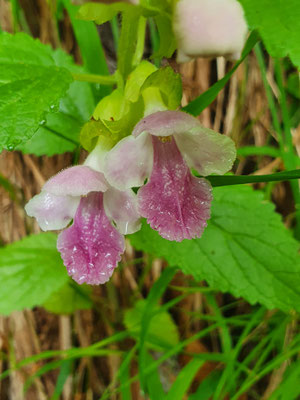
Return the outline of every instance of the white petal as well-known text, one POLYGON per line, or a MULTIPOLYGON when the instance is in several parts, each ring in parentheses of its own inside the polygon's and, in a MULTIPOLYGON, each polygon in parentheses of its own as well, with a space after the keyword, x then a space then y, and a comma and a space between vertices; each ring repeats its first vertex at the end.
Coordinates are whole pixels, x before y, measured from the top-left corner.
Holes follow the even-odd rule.
POLYGON ((101 172, 96 171, 89 167, 84 165, 77 165, 63 170, 56 175, 49 179, 44 185, 43 190, 58 196, 63 196, 67 195, 72 196, 77 196, 86 195, 90 192, 95 191, 99 191, 104 192, 107 188, 107 183, 104 176, 101 172))
POLYGON ((191 130, 188 132, 174 135, 178 147, 189 166, 196 169, 201 175, 206 176, 214 173, 219 174, 223 174, 230 170, 236 157, 236 151, 234 142, 228 137, 218 133, 210 129, 201 126, 191 130))
POLYGON ((137 138, 130 136, 123 139, 107 154, 105 163, 104 172, 106 179, 111 185, 120 190, 124 190, 133 187, 142 186, 145 180, 151 173, 153 162, 153 150, 151 138, 146 132, 137 138))
POLYGON ((107 216, 115 222, 120 233, 125 234, 130 234, 135 232, 139 230, 141 226, 140 220, 140 216, 138 212, 137 203, 137 198, 131 189, 124 191, 120 191, 114 188, 110 188, 105 192, 103 196, 104 204, 104 208, 107 216))
POLYGON ((26 204, 25 209, 28 215, 36 218, 39 225, 41 229, 45 231, 50 230, 56 230, 61 229, 67 226, 74 216, 80 201, 80 197, 62 196, 57 196, 52 194, 45 191, 42 191, 41 193, 35 196, 26 204))

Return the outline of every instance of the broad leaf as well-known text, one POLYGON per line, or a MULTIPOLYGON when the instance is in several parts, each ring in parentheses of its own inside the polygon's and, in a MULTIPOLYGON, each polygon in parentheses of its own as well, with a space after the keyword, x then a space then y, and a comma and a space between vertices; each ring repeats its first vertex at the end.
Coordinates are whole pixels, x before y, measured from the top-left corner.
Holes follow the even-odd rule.
MULTIPOLYGON (((160 348, 160 344, 168 347, 172 347, 178 343, 179 339, 177 328, 169 313, 165 311, 166 312, 159 312, 159 308, 160 307, 156 306, 157 313, 152 317, 150 324, 148 328, 147 337, 147 342, 151 345, 160 348), (163 330, 160 328, 164 326, 163 330)), ((136 303, 134 308, 126 311, 124 321, 126 327, 130 332, 133 337, 137 339, 140 335, 142 318, 146 304, 146 300, 141 300, 136 303)))
POLYGON ((91 287, 86 285, 80 286, 75 283, 76 282, 69 281, 62 287, 57 291, 52 294, 46 301, 43 305, 45 309, 53 313, 60 314, 71 314, 77 310, 90 309, 92 306, 92 302, 90 297, 91 291, 91 287))
POLYGON ((300 265, 298 253, 298 244, 281 222, 279 214, 274 213, 274 204, 264 201, 262 192, 253 191, 250 187, 229 187, 215 188, 211 219, 201 239, 188 240, 178 243, 165 240, 145 224, 142 230, 131 237, 132 244, 139 250, 143 250, 165 258, 171 265, 180 267, 184 273, 193 275, 196 280, 206 280, 213 288, 226 292, 230 292, 237 297, 241 296, 251 303, 259 302, 270 308, 279 308, 285 311, 293 309, 300 311, 300 265))
MULTIPOLYGON (((84 123, 89 120, 95 106, 94 99, 90 84, 83 82, 74 81, 71 84, 64 98, 60 101, 59 110, 56 112, 48 113, 45 118, 45 125, 41 126, 31 139, 25 143, 16 148, 25 153, 34 154, 38 156, 42 155, 46 155, 50 156, 56 154, 61 154, 69 151, 73 151, 79 144, 79 137, 80 131, 84 123)), ((52 56, 57 66, 66 68, 70 71, 76 73, 85 73, 84 69, 74 63, 73 58, 65 53, 61 50, 52 51, 52 56)))
POLYGON ((300 32, 300 11, 299 0, 239 0, 244 9, 250 28, 258 30, 269 53, 274 57, 282 57, 289 56, 294 64, 300 69, 300 48, 299 44, 300 32))
POLYGON ((25 142, 30 139, 40 126, 45 120, 46 113, 53 111, 57 108, 59 101, 66 92, 72 80, 71 73, 64 68, 57 67, 52 56, 52 51, 50 47, 45 45, 25 34, 21 33, 14 35, 3 33, 0 36, 0 147, 11 150, 17 145, 25 142))
POLYGON ((69 279, 67 273, 60 256, 56 248, 56 243, 57 235, 50 233, 44 233, 30 236, 20 241, 15 242, 5 247, 0 249, 0 290, 1 294, 0 301, 0 313, 6 315, 15 310, 21 310, 43 304, 49 297, 53 293, 62 287, 69 279))

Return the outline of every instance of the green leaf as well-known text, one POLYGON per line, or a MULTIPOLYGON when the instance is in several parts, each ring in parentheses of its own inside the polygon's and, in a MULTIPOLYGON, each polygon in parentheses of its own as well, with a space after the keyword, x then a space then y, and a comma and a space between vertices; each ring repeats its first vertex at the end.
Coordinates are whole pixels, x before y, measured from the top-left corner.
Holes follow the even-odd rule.
POLYGON ((179 74, 175 73, 171 67, 167 66, 168 67, 161 68, 154 72, 147 78, 142 86, 141 91, 142 92, 149 88, 153 88, 157 89, 161 92, 164 102, 168 108, 172 110, 177 108, 180 106, 182 95, 182 85, 181 78, 179 74))
POLYGON ((293 309, 300 311, 300 267, 298 251, 298 244, 281 222, 279 214, 274 213, 274 204, 264 201, 262 192, 253 191, 250 187, 243 186, 239 187, 221 188, 214 189, 214 199, 212 209, 212 216, 201 239, 185 240, 181 243, 171 242, 163 239, 145 224, 141 231, 131 236, 132 243, 137 249, 149 252, 166 259, 170 265, 177 265, 184 273, 193 275, 196 280, 204 279, 215 289, 225 292, 230 292, 237 297, 241 296, 251 303, 259 302, 270 308, 279 308, 285 311, 293 309))
POLYGON ((234 185, 244 184, 248 183, 267 182, 283 181, 287 180, 296 179, 300 179, 300 169, 296 170, 284 171, 272 174, 262 175, 239 175, 241 176, 235 175, 225 175, 207 176, 206 179, 209 180, 213 187, 221 186, 234 185))
POLYGON ((20 241, 15 242, 1 249, 0 250, 0 290, 1 294, 0 301, 0 313, 6 315, 15 310, 21 310, 25 308, 31 308, 37 305, 43 304, 49 296, 63 286, 69 278, 60 256, 56 248, 56 242, 57 236, 52 233, 41 233, 43 234, 34 235, 27 237, 20 241))
POLYGON ((239 0, 245 11, 246 18, 250 27, 250 28, 258 30, 269 53, 274 57, 282 57, 289 56, 292 62, 300 69, 300 48, 299 44, 300 30, 300 8, 298 0, 290 0, 286 1, 282 0, 239 0))
POLYGON ((152 58, 163 58, 161 57, 171 58, 173 54, 176 49, 176 42, 174 34, 172 28, 172 24, 171 19, 167 16, 162 15, 158 15, 154 17, 156 24, 159 36, 159 47, 157 51, 152 55, 152 58))
MULTIPOLYGON (((90 84, 83 82, 74 81, 71 84, 65 96, 60 102, 59 111, 47 114, 45 124, 41 127, 38 130, 30 140, 20 145, 15 149, 20 150, 24 153, 34 154, 38 156, 45 155, 51 156, 55 154, 61 154, 70 151, 74 151, 79 144, 79 135, 83 124, 89 120, 95 106, 94 99, 90 84)), ((61 50, 52 51, 52 56, 57 66, 66 68, 73 73, 78 73, 85 72, 83 68, 75 64, 73 58, 65 53, 61 50)))
POLYGON ((90 121, 85 124, 82 129, 80 135, 80 141, 82 145, 87 151, 91 152, 94 148, 95 147, 100 136, 106 137, 108 140, 112 140, 112 136, 110 131, 109 130, 104 124, 103 122, 99 120, 95 121, 90 121))
POLYGON ((17 145, 25 142, 30 139, 44 121, 47 112, 54 111, 57 106, 60 99, 66 92, 72 80, 71 73, 64 68, 57 67, 53 58, 51 48, 43 44, 27 35, 20 33, 12 35, 3 32, 0 36, 0 146, 11 150, 17 145))
POLYGON ((80 286, 71 281, 69 281, 62 287, 57 291, 51 294, 51 295, 46 301, 43 305, 45 309, 53 313, 60 314, 71 314, 77 310, 90 309, 92 306, 92 302, 90 297, 91 293, 91 287, 86 285, 80 286))
POLYGON ((166 397, 166 400, 179 400, 183 399, 196 374, 205 361, 197 358, 193 358, 180 372, 177 377, 166 397))
MULTIPOLYGON (((165 347, 171 347, 177 344, 179 340, 179 337, 176 325, 168 312, 159 312, 159 307, 155 306, 153 311, 157 313, 152 317, 147 333, 147 344, 153 347, 160 349, 162 344, 165 347), (164 325, 164 329, 160 328, 164 325)), ((141 300, 136 303, 134 308, 126 311, 124 319, 124 323, 126 327, 134 338, 138 340, 141 330, 141 326, 142 318, 146 305, 146 300, 141 300)))
POLYGON ((258 38, 257 32, 252 32, 247 41, 243 50, 241 58, 227 74, 213 85, 206 91, 188 104, 182 110, 187 112, 195 116, 197 116, 207 107, 215 100, 218 94, 225 86, 233 74, 248 55, 257 42, 258 38))
POLYGON ((123 12, 131 9, 135 6, 124 2, 116 2, 111 4, 95 3, 86 3, 82 6, 80 8, 77 15, 77 18, 87 21, 94 21, 100 25, 112 19, 120 12, 123 12))
POLYGON ((143 60, 131 73, 128 77, 125 87, 124 91, 124 95, 127 100, 134 102, 138 100, 140 94, 140 90, 146 79, 153 73, 158 69, 151 63, 145 60, 143 60))

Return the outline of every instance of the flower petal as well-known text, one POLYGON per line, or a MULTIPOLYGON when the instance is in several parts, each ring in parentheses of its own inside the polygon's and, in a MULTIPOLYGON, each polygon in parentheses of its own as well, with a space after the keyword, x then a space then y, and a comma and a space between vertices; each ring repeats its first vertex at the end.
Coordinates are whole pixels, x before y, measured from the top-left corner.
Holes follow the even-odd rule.
POLYGON ((77 283, 81 284, 84 282, 95 285, 104 283, 109 280, 115 268, 120 260, 125 247, 123 236, 111 224, 104 211, 103 202, 103 194, 94 192, 83 198, 81 200, 75 216, 73 225, 62 232, 58 237, 57 246, 68 272, 77 283))
POLYGON ((105 179, 103 174, 94 170, 87 166, 80 165, 78 166, 74 166, 61 171, 56 175, 49 179, 45 184, 42 190, 46 191, 53 194, 60 196, 68 195, 73 196, 78 196, 85 195, 93 191, 99 191, 103 192, 107 190, 107 183, 105 179))
POLYGON ((211 187, 208 181, 192 176, 176 145, 174 139, 164 143, 157 138, 153 137, 154 155, 154 166, 149 182, 138 191, 139 210, 142 216, 147 218, 148 222, 152 228, 158 231, 161 236, 169 240, 181 241, 185 239, 200 237, 205 227, 210 216, 210 207, 212 198, 211 187))
POLYGON ((112 187, 105 192, 103 196, 104 208, 107 216, 115 222, 120 233, 125 234, 130 234, 135 232, 139 230, 141 226, 140 220, 140 216, 138 212, 137 201, 137 197, 131 189, 124 191, 120 191, 112 187))
POLYGON ((136 137, 145 132, 155 136, 162 136, 160 137, 169 136, 178 133, 186 132, 193 128, 200 126, 200 122, 194 117, 184 112, 178 111, 171 111, 159 111, 149 115, 140 121, 135 127, 132 133, 132 135, 136 137))
POLYGON ((218 133, 210 129, 201 126, 193 129, 191 131, 174 135, 178 148, 189 166, 195 168, 201 175, 206 176, 213 173, 219 174, 223 174, 230 170, 236 157, 236 151, 234 142, 228 137, 218 133))
POLYGON ((173 27, 179 50, 177 60, 181 61, 181 54, 183 53, 187 56, 195 57, 220 56, 230 56, 236 53, 241 53, 245 40, 247 32, 247 24, 245 20, 243 9, 240 3, 235 0, 179 0, 174 8, 173 27))
POLYGON ((150 175, 153 163, 153 150, 151 140, 148 134, 145 133, 138 138, 134 138, 133 136, 129 136, 123 139, 107 154, 104 173, 106 178, 111 185, 120 190, 124 190, 129 188, 143 185, 145 179, 150 175))
POLYGON ((50 230, 56 230, 61 229, 67 226, 74 216, 80 201, 80 197, 62 196, 57 196, 47 192, 43 191, 41 193, 35 196, 26 204, 25 209, 28 215, 32 217, 35 217, 41 229, 45 231, 50 230))

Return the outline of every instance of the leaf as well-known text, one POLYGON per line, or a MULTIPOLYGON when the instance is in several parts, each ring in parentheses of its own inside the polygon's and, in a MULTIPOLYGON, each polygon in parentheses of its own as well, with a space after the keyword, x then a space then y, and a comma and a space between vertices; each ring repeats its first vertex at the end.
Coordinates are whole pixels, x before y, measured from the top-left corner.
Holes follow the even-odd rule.
POLYGON ((161 68, 154 72, 147 78, 142 86, 141 91, 142 92, 149 88, 154 88, 159 89, 162 95, 163 99, 165 103, 168 107, 168 109, 175 109, 179 107, 181 102, 182 94, 182 85, 181 78, 179 74, 175 73, 171 67, 167 66, 168 67, 161 68))
POLYGON ((173 54, 176 49, 176 42, 174 34, 172 28, 172 24, 171 19, 167 16, 159 15, 154 18, 155 20, 159 36, 159 47, 157 51, 152 56, 152 58, 163 58, 161 57, 171 58, 173 54))
MULTIPOLYGON (((157 348, 161 349, 160 343, 168 347, 172 347, 178 343, 179 339, 177 328, 169 313, 167 312, 159 312, 159 308, 160 307, 156 306, 154 311, 158 311, 152 318, 147 333, 147 340, 148 344, 153 345, 157 348), (160 328, 164 325, 164 329, 160 328)), ((134 338, 137 340, 141 331, 141 324, 142 318, 146 305, 146 300, 141 300, 136 303, 134 308, 126 311, 124 319, 124 323, 126 327, 134 338)))
POLYGON ((78 10, 77 18, 87 21, 94 21, 100 25, 112 19, 120 12, 123 12, 131 9, 135 6, 124 2, 116 2, 111 4, 95 3, 86 3, 80 7, 79 12, 78 10))
POLYGON ((299 44, 300 30, 300 9, 298 0, 290 0, 286 1, 282 0, 239 0, 245 11, 246 18, 250 27, 250 28, 258 30, 269 53, 274 57, 282 57, 289 56, 292 62, 300 69, 300 48, 299 44))
POLYGON ((51 295, 46 301, 43 305, 45 309, 53 313, 60 314, 71 314, 77 310, 90 309, 92 306, 92 302, 90 298, 91 292, 91 287, 86 285, 80 286, 71 281, 69 281, 62 287, 57 291, 51 294, 51 295))
POLYGON ((279 308, 285 311, 293 309, 300 311, 300 267, 298 251, 298 244, 281 222, 279 214, 274 212, 274 205, 263 200, 263 193, 253 190, 249 187, 241 186, 239 187, 226 187, 214 189, 214 199, 212 209, 212 216, 204 233, 200 239, 188 240, 178 243, 165 240, 145 224, 141 231, 131 236, 132 243, 137 249, 149 252, 166 259, 170 265, 175 265, 182 269, 184 273, 190 274, 197 280, 206 280, 212 288, 231 293, 237 297, 243 297, 252 304, 259 302, 270 308, 279 308))
MULTIPOLYGON (((45 125, 39 128, 32 138, 24 144, 17 146, 17 150, 20 150, 25 153, 34 154, 38 156, 45 155, 51 156, 55 154, 60 154, 71 151, 74 151, 79 144, 79 135, 83 124, 89 120, 95 106, 94 99, 90 84, 83 82, 73 81, 70 86, 65 97, 61 99, 58 112, 53 112, 46 115, 45 120, 45 125)), ((70 72, 79 73, 85 72, 83 68, 75 64, 73 58, 65 53, 61 50, 52 51, 52 56, 57 66, 67 68, 70 72)))
POLYGON ((0 290, 1 294, 0 301, 0 313, 6 315, 13 311, 32 307, 43 304, 49 296, 63 286, 69 278, 60 256, 56 248, 56 242, 57 236, 52 233, 41 233, 43 234, 34 235, 27 237, 20 241, 15 242, 5 247, 0 249, 0 290))
POLYGON ((110 132, 103 123, 103 122, 99 120, 95 121, 94 120, 86 123, 83 127, 80 134, 80 141, 82 145, 87 151, 91 152, 94 148, 95 147, 100 136, 106 137, 109 141, 111 138, 111 134, 110 132))
POLYGON ((0 146, 11 150, 17 145, 30 139, 44 121, 47 112, 55 110, 61 97, 65 94, 72 80, 71 73, 64 68, 57 67, 51 53, 51 48, 45 45, 25 34, 21 33, 14 35, 2 33, 0 37, 0 146))
POLYGON ((146 79, 153 73, 158 69, 151 63, 143 59, 142 61, 131 73, 128 77, 125 87, 124 91, 124 95, 127 100, 134 102, 138 100, 140 94, 140 90, 146 79))
POLYGON ((300 169, 296 170, 284 171, 272 174, 260 175, 216 175, 207 176, 206 179, 209 180, 213 187, 231 185, 237 185, 249 183, 264 182, 269 182, 282 181, 296 179, 300 179, 300 169))

